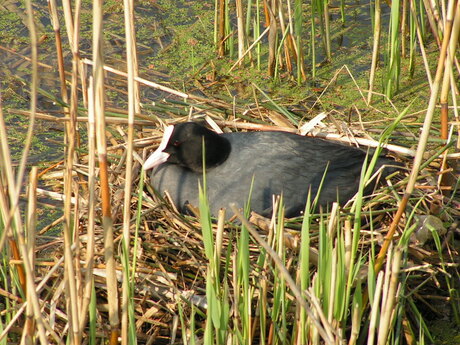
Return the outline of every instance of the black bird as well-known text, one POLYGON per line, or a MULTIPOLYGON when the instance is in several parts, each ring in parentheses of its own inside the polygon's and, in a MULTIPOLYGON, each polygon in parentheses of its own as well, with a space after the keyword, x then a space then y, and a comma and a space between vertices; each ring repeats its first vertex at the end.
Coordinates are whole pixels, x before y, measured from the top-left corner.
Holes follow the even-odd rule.
MULTIPOLYGON (((174 203, 181 213, 187 213, 187 202, 198 207, 198 181, 203 187, 203 139, 205 150, 205 160, 207 191, 211 213, 216 216, 220 208, 228 208, 230 203, 235 203, 238 208, 242 208, 249 198, 252 185, 250 204, 252 210, 264 216, 270 216, 273 210, 273 195, 283 195, 286 218, 300 215, 304 209, 310 187, 312 200, 316 196, 324 175, 324 181, 319 194, 318 205, 326 205, 338 200, 343 204, 354 196, 358 190, 361 172, 367 153, 360 149, 316 138, 302 136, 282 131, 241 132, 218 134, 197 123, 187 122, 171 126, 167 126, 160 147, 145 161, 143 169, 153 169, 150 181, 155 190, 161 193, 168 191, 174 203)), ((394 160, 379 157, 375 170, 386 164, 395 164, 394 160)), ((397 169, 385 168, 381 176, 386 176, 397 169)), ((375 182, 366 188, 367 194, 373 189, 375 182)))

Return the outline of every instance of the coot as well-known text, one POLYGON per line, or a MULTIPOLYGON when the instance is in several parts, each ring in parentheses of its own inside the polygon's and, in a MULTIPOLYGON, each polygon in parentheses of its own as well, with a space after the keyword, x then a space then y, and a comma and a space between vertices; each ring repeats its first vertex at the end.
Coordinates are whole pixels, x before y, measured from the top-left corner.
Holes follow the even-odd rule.
MULTIPOLYGON (((343 204, 355 195, 358 189, 362 167, 367 153, 360 149, 312 137, 306 137, 281 131, 241 132, 218 134, 197 123, 187 122, 172 126, 168 126, 159 147, 144 163, 143 169, 153 169, 150 181, 155 190, 162 194, 167 190, 180 212, 187 213, 187 202, 198 207, 198 182, 202 183, 203 172, 202 149, 204 139, 207 192, 212 215, 217 215, 219 209, 234 203, 241 209, 247 201, 252 186, 250 205, 252 210, 264 216, 270 216, 272 212, 273 196, 283 194, 286 217, 299 216, 304 209, 310 187, 313 199, 316 195, 324 174, 326 174, 319 196, 318 205, 326 205, 338 200, 343 204)), ((390 164, 395 162, 385 158, 379 158, 376 169, 385 164, 390 164)), ((385 168, 382 177, 387 175, 395 169, 385 168)), ((367 192, 374 187, 369 186, 367 192)))

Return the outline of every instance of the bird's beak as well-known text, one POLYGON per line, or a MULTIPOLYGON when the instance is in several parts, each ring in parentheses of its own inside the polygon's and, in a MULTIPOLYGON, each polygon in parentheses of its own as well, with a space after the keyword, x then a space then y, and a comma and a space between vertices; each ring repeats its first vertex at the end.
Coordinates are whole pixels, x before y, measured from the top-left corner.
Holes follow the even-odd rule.
POLYGON ((165 162, 166 162, 170 155, 170 154, 162 151, 166 148, 169 141, 171 137, 174 127, 175 126, 168 126, 165 130, 162 140, 158 148, 154 153, 150 155, 143 165, 143 169, 146 170, 153 168, 165 162))

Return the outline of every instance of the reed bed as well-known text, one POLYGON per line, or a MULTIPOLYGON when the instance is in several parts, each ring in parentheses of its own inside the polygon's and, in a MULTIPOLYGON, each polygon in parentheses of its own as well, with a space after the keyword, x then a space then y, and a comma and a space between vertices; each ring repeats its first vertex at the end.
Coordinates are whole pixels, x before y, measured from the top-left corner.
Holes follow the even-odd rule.
MULTIPOLYGON (((36 259, 32 271, 35 277, 31 286, 36 292, 44 327, 42 342, 60 343, 69 337, 95 343, 110 338, 115 326, 110 319, 109 299, 126 295, 127 307, 116 315, 125 315, 128 343, 227 343, 308 343, 321 338, 326 344, 347 340, 355 344, 361 336, 371 343, 378 338, 431 336, 423 320, 427 313, 442 313, 431 300, 450 302, 455 311, 459 304, 457 293, 458 263, 455 253, 454 239, 459 199, 443 195, 434 178, 441 151, 433 152, 433 162, 423 168, 417 180, 416 189, 401 220, 381 270, 375 268, 378 252, 407 185, 406 170, 391 179, 369 199, 359 197, 343 209, 335 207, 323 214, 307 214, 299 219, 283 219, 282 200, 277 200, 278 207, 271 220, 252 214, 241 215, 238 210, 227 210, 241 225, 223 222, 223 217, 214 224, 206 214, 206 205, 196 205, 197 218, 179 214, 169 202, 151 189, 141 169, 142 160, 160 141, 162 134, 157 117, 147 121, 152 125, 138 125, 132 145, 134 159, 128 171, 127 117, 124 125, 107 123, 102 130, 112 137, 107 147, 107 182, 109 189, 113 245, 108 249, 103 210, 101 168, 95 168, 96 148, 91 143, 95 136, 92 116, 87 116, 88 145, 81 153, 71 172, 73 184, 70 193, 65 187, 66 168, 62 161, 40 173, 41 188, 37 188, 37 170, 30 171, 29 208, 32 215, 44 197, 69 201, 73 222, 70 243, 62 235, 47 236, 48 231, 62 227, 66 216, 31 235, 28 228, 30 251, 36 259), (419 217, 432 214, 435 243, 431 239, 422 246, 413 236, 424 236, 419 217), (70 254, 76 296, 69 295, 69 279, 64 258, 70 254), (79 322, 78 333, 72 334, 70 303, 75 303, 79 322), (108 270, 107 251, 113 248, 113 268, 108 270), (111 282, 115 297, 108 292, 109 273, 114 275, 111 282), (132 187, 127 203, 124 197, 128 183, 132 187), (447 234, 444 223, 450 225, 447 234)), ((215 114, 235 107, 218 99, 188 99, 177 111, 189 108, 193 118, 204 119, 226 130, 265 130, 273 128, 295 131, 294 127, 275 127, 272 122, 273 110, 249 106, 241 113, 265 123, 257 123, 231 116, 225 119, 215 114)), ((22 308, 24 297, 19 283, 6 286, 3 296, 9 307, 5 311, 10 321, 3 324, 2 339, 20 339, 26 330, 16 327, 27 319, 22 308)), ((20 256, 11 260, 13 269, 3 266, 4 272, 22 281, 19 268, 24 263, 20 256)), ((162 117, 162 124, 188 120, 190 116, 162 117)), ((349 133, 362 133, 362 123, 350 124, 349 133)), ((411 152, 402 151, 405 156, 395 153, 409 167, 411 152)), ((338 115, 321 122, 333 127, 338 115)), ((172 97, 160 106, 175 108, 172 97)), ((31 326, 29 337, 33 338, 37 329, 31 326)), ((412 115, 401 114, 403 122, 412 115)))
MULTIPOLYGON (((270 1, 238 0, 235 7, 224 0, 216 0, 214 39, 219 56, 229 56, 236 59, 234 46, 237 45, 237 62, 231 67, 232 71, 237 65, 241 67, 255 64, 259 69, 266 68, 267 74, 277 79, 282 74, 289 75, 299 83, 316 78, 318 67, 334 60, 333 38, 342 37, 344 31, 348 31, 347 25, 353 19, 359 4, 342 1, 334 3, 318 0, 309 2, 295 1, 270 1), (261 27, 267 28, 261 32, 261 27)), ((441 49, 443 35, 450 30, 445 24, 453 20, 452 13, 454 2, 399 1, 394 3, 387 1, 385 4, 378 0, 369 2, 370 29, 373 33, 372 63, 369 78, 368 102, 372 101, 375 84, 375 75, 380 62, 383 66, 383 93, 391 99, 398 91, 402 77, 412 77, 416 66, 416 56, 421 55, 427 79, 431 86, 433 72, 430 68, 426 50, 434 40, 428 40, 427 36, 432 35, 438 49, 441 49), (408 59, 409 67, 406 71, 402 68, 402 58, 408 59), (389 15, 389 20, 382 21, 382 10, 389 15), (381 41, 385 45, 384 50, 380 45, 381 41)), ((453 57, 457 64, 457 58, 453 57)))
MULTIPOLYGON (((0 188, 1 232, 0 343, 149 344, 421 344, 434 341, 429 321, 446 313, 453 324, 460 324, 458 221, 460 217, 459 180, 456 165, 459 155, 451 149, 459 143, 453 134, 459 123, 445 118, 439 126, 432 123, 439 92, 446 112, 448 92, 455 92, 453 68, 460 23, 459 5, 451 0, 443 13, 448 19, 438 42, 441 47, 435 78, 430 80, 431 96, 420 133, 420 109, 413 113, 410 107, 383 112, 369 103, 376 91, 356 88, 356 93, 368 111, 382 114, 380 120, 364 121, 359 108, 354 108, 353 116, 340 110, 318 114, 319 105, 336 78, 302 111, 290 109, 252 82, 252 101, 189 93, 141 77, 138 72, 132 1, 123 2, 125 18, 126 72, 105 64, 101 1, 93 3, 92 59, 79 57, 79 2, 74 9, 64 0, 63 10, 71 55, 71 66, 65 66, 56 4, 50 0, 50 14, 55 32, 61 99, 57 100, 62 109, 56 113, 37 111, 37 87, 37 41, 31 38, 33 76, 30 86, 30 109, 8 110, 30 118, 28 135, 20 162, 15 164, 10 151, 2 104, 0 104, 0 188), (345 207, 334 206, 315 215, 311 211, 316 200, 308 200, 303 217, 284 219, 282 197, 274 198, 274 215, 268 220, 246 210, 226 209, 234 221, 226 222, 223 212, 216 220, 210 219, 205 185, 191 217, 179 214, 167 197, 152 190, 141 167, 146 155, 160 143, 163 125, 199 119, 220 130, 284 130, 374 147, 377 155, 383 148, 405 167, 367 198, 362 194, 371 169, 363 169, 360 191, 345 207), (26 164, 37 119, 65 124, 64 158, 41 170, 26 164), (37 228, 37 215, 52 208, 60 209, 62 214, 37 228), (162 95, 161 100, 149 104, 141 90, 153 90, 162 95), (107 103, 107 89, 123 100, 123 107, 107 103), (402 147, 393 139, 416 140, 416 148, 402 147)), ((277 78, 281 67, 294 70, 292 61, 297 61, 297 76, 303 79, 302 26, 302 3, 250 2, 236 1, 236 14, 238 58, 232 68, 241 68, 245 59, 253 59, 252 50, 261 49, 261 36, 268 35, 268 75, 277 78), (248 46, 249 25, 255 22, 260 28, 261 10, 268 21, 264 32, 253 31, 254 42, 248 46), (288 12, 288 20, 276 16, 288 12)), ((391 105, 390 97, 398 88, 398 11, 394 9, 390 34, 392 46, 388 48, 388 69, 384 99, 391 105)), ((233 48, 228 2, 216 1, 216 43, 221 56, 233 48)), ((331 59, 328 2, 314 1, 311 8, 320 18, 312 21, 312 38, 320 31, 327 59, 331 59)), ((26 1, 31 37, 36 37, 30 0, 26 1)), ((411 26, 410 48, 422 28, 411 26)), ((443 21, 437 17, 429 22, 433 29, 443 21)), ((458 111, 454 97, 453 113, 458 111)))

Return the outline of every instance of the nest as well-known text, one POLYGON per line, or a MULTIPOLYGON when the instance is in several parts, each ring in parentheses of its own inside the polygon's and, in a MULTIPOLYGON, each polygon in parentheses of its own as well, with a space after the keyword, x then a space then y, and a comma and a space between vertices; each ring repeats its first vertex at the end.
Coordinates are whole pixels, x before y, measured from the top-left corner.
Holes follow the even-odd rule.
MULTIPOLYGON (((205 327, 207 269, 209 261, 204 247, 201 218, 179 214, 165 196, 156 195, 146 181, 141 183, 142 174, 141 160, 160 143, 162 133, 157 127, 144 125, 137 128, 135 144, 135 162, 133 166, 130 231, 131 241, 129 247, 133 268, 134 315, 138 342, 152 344, 180 343, 184 323, 194 319, 196 329, 205 327)), ((395 244, 409 221, 416 229, 409 245, 403 270, 408 288, 422 308, 439 315, 445 314, 449 299, 445 278, 451 274, 458 276, 458 248, 452 247, 452 236, 458 235, 459 203, 458 194, 444 195, 436 183, 438 163, 434 162, 422 170, 406 214, 399 225, 395 244), (423 240, 417 239, 417 231, 422 231, 425 219, 417 219, 418 215, 429 215, 441 221, 440 233, 442 254, 429 236, 423 240), (433 300, 446 302, 435 306, 433 300), (410 215, 413 210, 417 217, 410 215)), ((65 280, 63 259, 65 240, 59 236, 50 241, 45 233, 60 226, 59 220, 42 230, 43 243, 37 255, 40 261, 37 279, 46 281, 40 297, 49 301, 49 308, 45 312, 50 320, 55 320, 55 333, 62 336, 66 333, 69 316, 65 313, 66 307, 65 280)), ((365 200, 361 212, 360 236, 358 245, 363 256, 380 247, 396 211, 407 182, 406 173, 404 169, 365 200)), ((111 125, 111 133, 119 133, 110 139, 111 144, 108 148, 111 207, 118 288, 122 285, 121 263, 126 162, 125 132, 121 125, 111 125)), ((250 218, 251 224, 269 244, 283 246, 283 263, 296 280, 303 217, 288 219, 279 218, 276 211, 272 219, 266 219, 254 214, 250 218), (276 240, 282 230, 281 242, 276 240)), ((75 272, 79 286, 83 288, 87 269, 88 223, 87 206, 90 202, 88 190, 88 156, 82 154, 74 168, 74 183, 79 184, 74 206, 77 213, 74 219, 78 224, 74 239, 78 245, 71 249, 80 271, 75 272)), ((95 202, 94 233, 94 252, 90 254, 94 261, 93 274, 97 299, 96 303, 97 335, 108 334, 110 329, 108 320, 106 267, 102 207, 98 196, 95 202)), ((344 239, 349 245, 355 218, 347 206, 310 217, 310 267, 312 277, 317 268, 319 238, 322 226, 328 226, 327 234, 333 238, 344 239)), ((220 271, 221 279, 227 280, 231 290, 229 296, 238 296, 238 288, 234 275, 241 229, 240 222, 227 222, 221 230, 221 244, 220 266, 227 269, 220 271)), ((249 243, 250 283, 253 289, 256 281, 266 281, 268 291, 264 297, 269 307, 273 305, 273 282, 275 271, 270 260, 260 263, 262 247, 252 239, 249 243)), ((42 177, 46 182, 46 190, 63 195, 64 166, 58 164, 50 168, 42 177)), ((271 126, 245 120, 224 120, 220 117, 206 115, 207 119, 226 129, 243 128, 244 130, 265 129, 271 126)), ((285 130, 293 130, 277 113, 252 109, 245 113, 246 117, 273 123, 285 130)), ((354 133, 353 141, 360 136, 360 131, 352 126, 347 128, 347 135, 354 133)), ((295 306, 291 305, 287 310, 287 319, 295 319, 295 306)), ((334 129, 339 121, 334 117, 327 120, 334 129)), ((254 297, 254 312, 263 299, 254 297)), ((257 315, 252 321, 255 334, 258 328, 257 315)), ((398 155, 408 167, 411 160, 398 155)), ((100 186, 97 181, 95 195, 100 196, 100 186)), ((367 270, 363 269, 361 279, 365 282, 367 270)), ((215 234, 219 224, 212 223, 215 234)), ((184 121, 183 117, 166 122, 184 121)), ((365 268, 372 264, 366 261, 365 268)))

